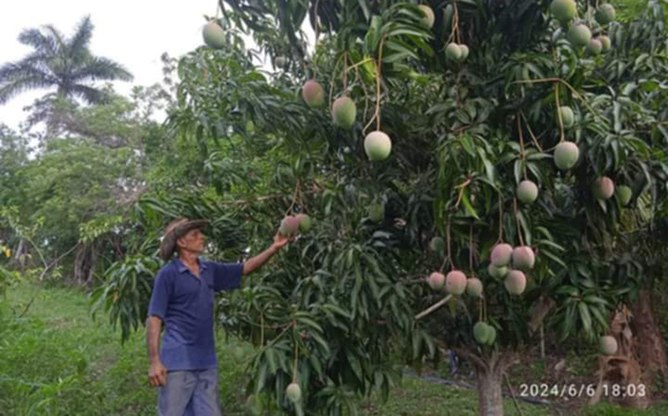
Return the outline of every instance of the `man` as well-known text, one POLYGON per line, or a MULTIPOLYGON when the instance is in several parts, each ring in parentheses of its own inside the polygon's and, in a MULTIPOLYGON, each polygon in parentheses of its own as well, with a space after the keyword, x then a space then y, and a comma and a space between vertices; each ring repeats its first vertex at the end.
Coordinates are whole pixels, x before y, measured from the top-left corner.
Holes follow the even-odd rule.
POLYGON ((277 233, 270 247, 260 254, 243 263, 223 263, 207 261, 198 257, 204 252, 205 240, 202 230, 208 221, 179 218, 167 225, 160 247, 160 255, 169 262, 160 269, 155 280, 149 306, 147 322, 147 340, 150 363, 149 382, 152 387, 159 387, 158 408, 160 416, 204 415, 209 416, 222 415, 219 405, 217 364, 214 342, 214 325, 213 316, 214 292, 239 288, 241 284, 241 278, 259 268, 289 242, 288 238, 277 233), (160 333, 163 322, 165 330, 160 350, 160 333))

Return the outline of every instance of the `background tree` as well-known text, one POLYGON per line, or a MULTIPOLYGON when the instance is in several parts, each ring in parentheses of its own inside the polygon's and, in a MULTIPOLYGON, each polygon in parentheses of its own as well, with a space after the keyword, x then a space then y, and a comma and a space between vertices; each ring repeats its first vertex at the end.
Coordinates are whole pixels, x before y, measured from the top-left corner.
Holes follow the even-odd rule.
MULTIPOLYGON (((22 31, 18 39, 23 44, 31 47, 35 50, 19 61, 6 63, 0 67, 0 104, 3 104, 16 95, 28 90, 57 88, 55 92, 51 93, 36 101, 35 106, 36 110, 32 117, 34 123, 51 118, 54 99, 64 99, 71 101, 78 98, 89 104, 102 103, 109 99, 109 95, 94 85, 94 81, 132 80, 132 75, 123 66, 107 58, 93 55, 89 47, 94 27, 88 15, 79 23, 71 37, 66 37, 52 25, 47 25, 41 29, 33 28, 22 31)), ((57 124, 57 120, 51 120, 51 124, 57 124)))

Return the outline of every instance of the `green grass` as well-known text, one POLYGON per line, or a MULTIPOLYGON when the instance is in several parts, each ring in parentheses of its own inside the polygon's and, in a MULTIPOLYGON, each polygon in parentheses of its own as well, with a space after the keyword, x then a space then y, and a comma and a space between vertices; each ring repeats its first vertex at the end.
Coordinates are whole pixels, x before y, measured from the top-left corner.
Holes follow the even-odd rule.
MULTIPOLYGON (((0 298, 0 415, 20 416, 25 415, 155 415, 156 391, 147 384, 147 358, 143 331, 136 332, 125 345, 120 345, 120 334, 110 326, 105 315, 101 315, 94 321, 90 318, 87 297, 80 291, 61 288, 39 288, 26 284, 9 287, 5 299, 0 298), (38 294, 24 317, 17 318, 34 294, 38 294)), ((477 394, 475 390, 443 385, 408 376, 393 390, 387 403, 381 403, 376 396, 360 402, 361 413, 366 416, 439 415, 468 416, 477 414, 477 394)), ((239 416, 249 414, 245 409, 246 398, 244 389, 249 377, 244 373, 245 363, 252 354, 252 346, 235 340, 226 341, 220 333, 217 340, 220 368, 221 397, 227 416, 239 416)), ((668 404, 657 406, 649 411, 635 412, 604 404, 579 412, 570 411, 566 414, 581 414, 587 416, 655 416, 668 414, 668 404)), ((562 413, 543 405, 535 405, 520 401, 522 415, 541 416, 562 413)), ((519 415, 512 401, 506 399, 504 406, 506 415, 519 415)))
MULTIPOLYGON (((478 400, 477 391, 453 386, 449 386, 423 381, 417 378, 405 377, 401 386, 394 389, 390 395, 388 402, 383 405, 371 402, 364 405, 364 415, 383 416, 387 415, 404 416, 478 416, 478 400)), ((534 405, 523 402, 518 402, 524 416, 547 416, 552 414, 545 406, 534 405)), ((505 400, 504 405, 504 415, 520 415, 511 400, 505 400)))

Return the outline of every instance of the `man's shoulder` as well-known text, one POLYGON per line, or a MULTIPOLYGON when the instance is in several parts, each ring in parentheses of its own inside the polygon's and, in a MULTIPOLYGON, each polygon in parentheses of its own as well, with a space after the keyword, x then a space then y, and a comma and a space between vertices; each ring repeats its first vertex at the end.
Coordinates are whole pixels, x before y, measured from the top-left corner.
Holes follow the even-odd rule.
POLYGON ((174 260, 170 260, 161 267, 158 271, 156 277, 164 276, 166 278, 175 275, 177 271, 178 271, 174 260))

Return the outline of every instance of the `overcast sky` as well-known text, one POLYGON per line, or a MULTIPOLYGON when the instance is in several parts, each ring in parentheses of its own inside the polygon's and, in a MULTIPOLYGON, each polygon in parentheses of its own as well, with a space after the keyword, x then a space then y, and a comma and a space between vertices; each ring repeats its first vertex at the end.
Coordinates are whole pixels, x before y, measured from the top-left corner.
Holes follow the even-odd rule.
MULTIPOLYGON (((128 96, 132 85, 150 85, 162 79, 160 55, 165 51, 174 58, 182 55, 202 44, 201 28, 205 22, 203 15, 216 15, 217 0, 166 1, 162 0, 118 0, 112 1, 90 0, 18 0, 6 6, 0 15, 0 64, 18 60, 25 56, 32 49, 19 43, 18 36, 23 29, 51 24, 68 37, 73 33, 78 22, 86 15, 90 15, 94 28, 90 46, 93 54, 110 58, 126 67, 134 76, 134 81, 115 83, 116 91, 128 96)), ((27 114, 21 110, 32 103, 34 99, 46 94, 47 90, 39 90, 18 95, 0 107, 0 122, 18 131, 18 124, 27 118, 27 114)))

